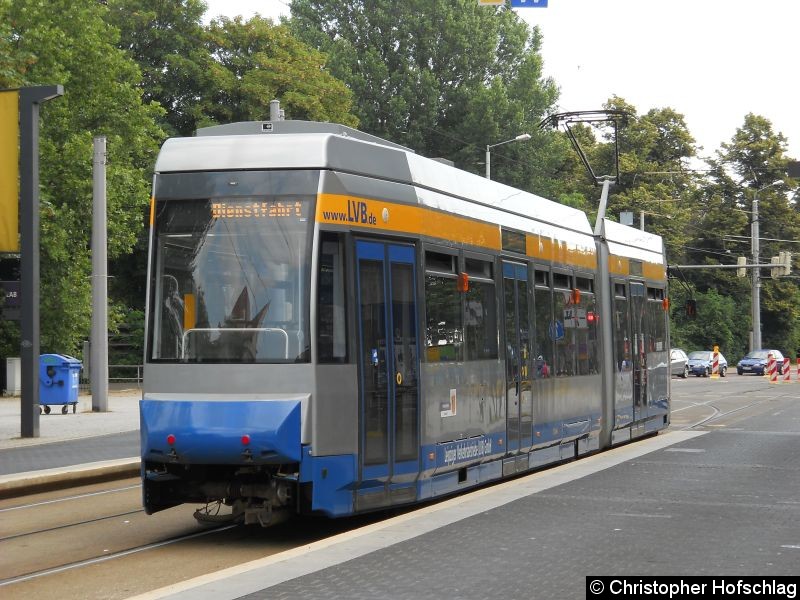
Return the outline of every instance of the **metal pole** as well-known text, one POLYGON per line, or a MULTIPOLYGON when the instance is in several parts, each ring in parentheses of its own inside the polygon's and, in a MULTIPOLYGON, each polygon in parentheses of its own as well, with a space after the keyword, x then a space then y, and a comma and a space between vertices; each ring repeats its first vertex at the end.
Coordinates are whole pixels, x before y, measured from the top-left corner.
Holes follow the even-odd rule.
POLYGON ((40 292, 39 199, 39 103, 63 95, 63 86, 57 85, 24 88, 20 89, 19 103, 20 121, 20 189, 21 279, 21 293, 23 300, 21 312, 21 437, 39 437, 39 391, 40 315, 39 310, 40 292))
POLYGON ((604 228, 601 224, 601 234, 595 237, 598 253, 598 298, 600 314, 605 316, 599 320, 602 350, 601 356, 603 373, 601 383, 603 392, 602 396, 603 400, 601 412, 602 416, 600 436, 600 448, 605 449, 610 447, 612 443, 612 431, 614 427, 615 386, 615 376, 617 372, 617 367, 614 356, 612 319, 613 311, 612 284, 610 280, 609 267, 610 259, 608 245, 604 239, 605 235, 604 228))
POLYGON ((485 158, 486 174, 485 176, 487 179, 491 179, 490 172, 490 145, 487 145, 485 158))
POLYGON ((614 425, 614 384, 616 369, 614 358, 612 321, 613 307, 612 287, 610 278, 609 267, 610 258, 608 246, 605 236, 605 217, 610 187, 614 181, 610 178, 606 178, 603 182, 600 202, 594 230, 594 238, 597 250, 598 263, 597 268, 598 278, 597 287, 600 314, 606 316, 599 321, 600 334, 602 370, 602 395, 603 401, 601 409, 602 418, 599 444, 601 449, 610 448, 612 440, 612 432, 614 425))
POLYGON ((106 213, 106 137, 100 136, 94 138, 93 169, 93 208, 92 231, 92 310, 90 362, 92 366, 91 380, 92 412, 108 412, 108 338, 107 315, 107 225, 106 213))
MULTIPOLYGON (((760 280, 760 268, 757 267, 752 269, 752 321, 753 325, 752 344, 751 351, 761 348, 760 296, 761 281, 760 280)), ((759 265, 759 224, 758 201, 758 191, 757 188, 754 192, 752 208, 752 224, 751 228, 753 261, 755 265, 759 265)))
POLYGON ((640 230, 643 231, 645 230, 645 213, 642 211, 640 214, 640 230))
POLYGON ((599 206, 594 230, 594 234, 596 237, 604 234, 603 220, 605 217, 607 206, 610 187, 613 181, 611 178, 607 178, 603 181, 603 185, 601 193, 601 197, 599 206))

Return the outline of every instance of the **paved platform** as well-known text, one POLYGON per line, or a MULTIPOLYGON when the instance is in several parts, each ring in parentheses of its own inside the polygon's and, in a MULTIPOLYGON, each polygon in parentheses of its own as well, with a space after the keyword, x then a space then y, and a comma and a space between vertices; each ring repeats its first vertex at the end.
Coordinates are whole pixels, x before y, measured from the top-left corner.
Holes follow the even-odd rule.
POLYGON ((22 494, 64 483, 68 484, 136 472, 139 462, 139 402, 142 393, 137 387, 117 387, 109 391, 107 412, 92 412, 92 397, 87 394, 80 395, 76 411, 63 414, 57 406, 48 414, 39 415, 40 436, 33 438, 21 438, 21 398, 17 396, 0 398, 0 496, 22 494))

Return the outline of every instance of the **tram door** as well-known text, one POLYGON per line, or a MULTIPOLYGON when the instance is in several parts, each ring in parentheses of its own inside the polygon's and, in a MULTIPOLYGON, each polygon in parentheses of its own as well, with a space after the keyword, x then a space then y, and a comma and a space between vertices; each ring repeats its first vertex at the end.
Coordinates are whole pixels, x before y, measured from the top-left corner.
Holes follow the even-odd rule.
POLYGON ((384 493, 384 500, 376 498, 378 504, 391 503, 393 497, 399 500, 408 500, 404 493, 410 494, 419 469, 418 410, 418 359, 415 254, 413 246, 366 241, 356 241, 360 374, 360 430, 362 490, 384 493))
POLYGON ((634 407, 633 419, 636 421, 647 418, 648 408, 647 389, 648 366, 646 361, 647 351, 645 338, 646 324, 646 307, 647 303, 645 287, 642 283, 630 282, 630 300, 632 332, 634 343, 632 350, 634 387, 633 391, 634 407))
POLYGON ((528 448, 532 445, 532 419, 533 411, 532 388, 530 378, 530 368, 528 296, 528 271, 526 265, 503 262, 504 318, 506 345, 506 404, 507 426, 507 446, 509 453, 528 448))

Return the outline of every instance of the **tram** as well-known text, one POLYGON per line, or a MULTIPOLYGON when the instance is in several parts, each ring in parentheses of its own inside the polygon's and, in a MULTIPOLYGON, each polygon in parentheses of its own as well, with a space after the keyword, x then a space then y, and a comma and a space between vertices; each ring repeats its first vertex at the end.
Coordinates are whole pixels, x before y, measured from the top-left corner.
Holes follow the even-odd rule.
MULTIPOLYGON (((425 158, 401 146, 341 125, 298 121, 236 123, 200 129, 195 137, 167 139, 157 159, 150 219, 144 387, 140 405, 143 501, 148 514, 184 503, 231 506, 225 518, 266 525, 287 514, 346 515, 421 502, 590 453, 666 429, 670 420, 666 269, 662 238, 606 220, 596 236, 583 212, 425 158)), ((195 516, 213 521, 214 510, 203 508, 195 516)))

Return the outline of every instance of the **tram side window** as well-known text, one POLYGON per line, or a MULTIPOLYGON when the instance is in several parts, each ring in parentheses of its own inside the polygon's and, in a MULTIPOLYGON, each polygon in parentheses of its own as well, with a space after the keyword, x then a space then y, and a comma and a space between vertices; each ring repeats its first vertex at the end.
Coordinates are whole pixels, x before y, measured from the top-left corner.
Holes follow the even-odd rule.
POLYGON ((320 243, 318 286, 318 359, 320 363, 341 363, 347 360, 345 269, 344 244, 343 236, 336 234, 322 233, 320 243))
POLYGON ((560 273, 553 273, 554 290, 553 295, 553 307, 554 315, 551 327, 555 344, 555 367, 557 376, 570 376, 576 374, 575 356, 576 342, 576 332, 574 315, 576 307, 572 304, 572 295, 571 276, 560 273))
MULTIPOLYGON (((534 377, 544 379, 554 375, 553 344, 553 335, 555 331, 555 324, 552 313, 552 297, 550 289, 539 285, 547 285, 547 279, 542 284, 538 283, 534 291, 535 321, 534 333, 535 344, 533 349, 535 362, 534 377)), ((537 271, 537 283, 540 273, 546 277, 549 273, 537 271)))
POLYGON ((644 285, 641 283, 632 281, 629 285, 630 302, 631 327, 633 338, 633 348, 634 356, 638 356, 639 367, 646 368, 646 357, 647 347, 645 342, 646 324, 646 293, 644 285))
POLYGON ((666 350, 666 314, 663 308, 662 304, 664 297, 664 290, 660 288, 652 288, 648 287, 647 292, 648 297, 647 308, 647 333, 646 337, 648 346, 647 352, 662 352, 666 350))
POLYGON ((497 334, 497 312, 495 286, 492 277, 492 262, 466 258, 465 263, 465 270, 469 277, 469 288, 465 295, 465 315, 464 319, 465 331, 466 360, 496 359, 498 355, 497 334))
POLYGON ((613 324, 614 328, 615 363, 617 371, 622 372, 628 372, 632 370, 632 361, 630 331, 630 321, 626 289, 625 284, 615 283, 614 318, 613 324))
POLYGON ((425 292, 426 314, 426 361, 434 362, 463 361, 463 330, 461 300, 461 294, 457 292, 457 256, 448 254, 428 251, 426 257, 425 292))
POLYGON ((598 351, 599 353, 596 298, 593 292, 593 280, 589 278, 576 277, 576 287, 581 293, 575 320, 577 343, 576 347, 577 363, 577 374, 582 375, 599 373, 599 364, 598 351))

